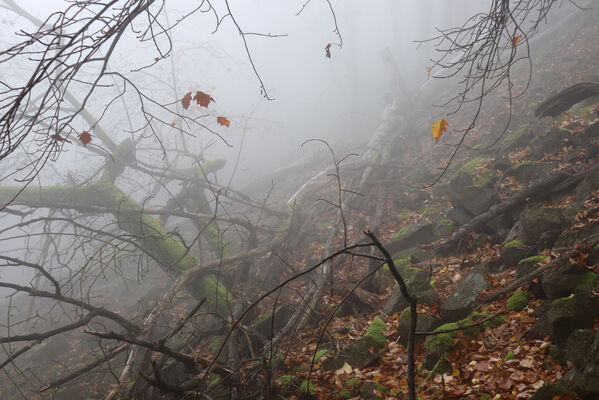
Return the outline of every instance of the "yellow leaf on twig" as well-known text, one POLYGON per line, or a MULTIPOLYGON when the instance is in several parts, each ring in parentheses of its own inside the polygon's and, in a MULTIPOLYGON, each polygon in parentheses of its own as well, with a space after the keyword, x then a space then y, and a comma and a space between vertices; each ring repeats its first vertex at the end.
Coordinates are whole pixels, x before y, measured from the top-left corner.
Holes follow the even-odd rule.
POLYGON ((447 129, 449 125, 447 121, 443 119, 441 119, 432 124, 431 134, 435 139, 437 143, 443 134, 447 129))

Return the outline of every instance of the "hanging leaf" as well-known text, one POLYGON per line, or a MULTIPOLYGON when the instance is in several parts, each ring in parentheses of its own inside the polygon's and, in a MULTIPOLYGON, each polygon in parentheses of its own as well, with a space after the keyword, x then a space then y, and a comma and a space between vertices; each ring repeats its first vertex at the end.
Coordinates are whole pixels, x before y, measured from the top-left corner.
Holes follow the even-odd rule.
POLYGON ((432 70, 434 68, 431 66, 426 68, 427 70, 427 80, 430 79, 432 70))
POLYGON ((209 95, 201 91, 196 91, 195 96, 194 94, 193 100, 195 100, 197 104, 204 107, 208 107, 208 106, 210 102, 214 102, 214 99, 209 95))
POLYGON ((89 132, 85 131, 80 134, 79 135, 78 137, 81 143, 86 147, 87 144, 91 142, 92 138, 91 134, 89 132))
POLYGON ((328 43, 325 47, 325 54, 326 58, 331 58, 331 48, 332 44, 330 43, 328 43))
POLYGON ((513 37, 512 41, 514 48, 516 48, 521 40, 522 39, 522 35, 521 34, 513 37))
POLYGON ((432 127, 431 132, 431 134, 435 139, 437 143, 443 134, 447 129, 449 125, 447 121, 443 119, 441 119, 432 124, 430 124, 432 127))
POLYGON ((192 100, 192 96, 191 92, 187 92, 181 101, 183 107, 186 111, 189 108, 191 100, 192 100))
POLYGON ((230 123, 230 121, 225 117, 218 116, 217 119, 218 124, 222 125, 223 126, 229 127, 230 123))

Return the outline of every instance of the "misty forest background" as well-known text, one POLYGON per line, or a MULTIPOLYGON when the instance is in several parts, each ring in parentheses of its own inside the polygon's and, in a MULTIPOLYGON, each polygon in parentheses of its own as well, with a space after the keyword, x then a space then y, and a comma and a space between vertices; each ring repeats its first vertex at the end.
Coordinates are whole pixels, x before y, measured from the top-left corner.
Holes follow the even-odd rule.
POLYGON ((0 399, 448 399, 596 399, 599 395, 599 270, 599 68, 599 8, 595 1, 516 0, 321 1, 197 1, 119 0, 72 1, 0 0, 0 346, 0 399))

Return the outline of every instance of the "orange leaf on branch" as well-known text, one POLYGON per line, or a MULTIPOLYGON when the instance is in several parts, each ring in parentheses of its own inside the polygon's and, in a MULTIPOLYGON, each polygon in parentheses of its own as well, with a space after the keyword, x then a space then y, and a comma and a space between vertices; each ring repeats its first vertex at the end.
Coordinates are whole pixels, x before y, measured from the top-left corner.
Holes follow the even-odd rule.
POLYGON ((437 143, 443 134, 447 129, 449 125, 447 121, 443 119, 441 119, 432 124, 430 124, 432 127, 431 132, 431 134, 435 139, 437 143))
POLYGON ((195 100, 197 104, 204 107, 208 107, 208 106, 210 102, 214 102, 214 99, 209 95, 201 91, 196 91, 195 96, 194 94, 193 100, 195 100))
POLYGON ((514 48, 516 48, 521 40, 522 39, 522 35, 521 34, 513 37, 512 41, 514 48))
POLYGON ((230 122, 226 117, 222 117, 221 116, 217 117, 217 122, 222 126, 224 126, 229 127, 230 123, 230 122))
POLYGON ((86 147, 87 144, 91 142, 92 138, 91 134, 89 132, 85 131, 80 134, 79 135, 78 137, 81 143, 86 147))

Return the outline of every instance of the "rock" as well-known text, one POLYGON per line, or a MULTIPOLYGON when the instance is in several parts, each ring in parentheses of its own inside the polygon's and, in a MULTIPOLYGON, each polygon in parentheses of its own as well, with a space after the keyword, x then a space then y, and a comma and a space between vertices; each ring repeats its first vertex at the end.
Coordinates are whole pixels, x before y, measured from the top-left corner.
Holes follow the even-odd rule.
POLYGON ((523 128, 509 134, 501 141, 497 150, 497 154, 506 154, 518 149, 525 147, 534 137, 532 129, 527 128, 523 128))
POLYGON ((553 400, 556 396, 560 399, 563 394, 563 390, 555 385, 549 384, 545 384, 541 388, 534 392, 530 399, 531 400, 553 400))
POLYGON ((418 294, 417 297, 418 304, 427 304, 430 306, 440 305, 440 298, 436 291, 432 289, 428 290, 426 290, 418 294))
POLYGON ((599 122, 596 122, 589 126, 574 136, 573 140, 574 142, 574 150, 575 156, 574 160, 587 159, 594 159, 599 153, 599 122))
POLYGON ((568 338, 573 331, 577 329, 585 329, 593 326, 595 317, 595 313, 589 312, 590 300, 588 297, 579 295, 573 295, 551 301, 550 305, 543 313, 527 333, 527 336, 537 339, 541 339, 548 335, 552 337, 554 341, 560 348, 564 348, 568 338))
MULTIPOLYGON (((432 331, 441 325, 441 321, 437 318, 433 316, 426 314, 420 314, 419 312, 416 327, 416 332, 430 332, 432 331)), ((398 342, 406 347, 408 341, 410 322, 410 312, 409 308, 401 313, 399 326, 398 327, 398 334, 399 338, 398 342)), ((422 341, 426 338, 423 336, 417 336, 416 339, 418 341, 422 341)))
POLYGON ((539 256, 534 256, 530 257, 520 260, 517 266, 516 273, 516 279, 520 278, 527 275, 535 270, 540 267, 540 263, 550 256, 546 256, 543 255, 539 256))
POLYGON ((486 211, 493 205, 501 201, 493 189, 493 185, 497 178, 497 171, 492 169, 486 169, 482 167, 486 161, 482 156, 466 163, 451 176, 449 183, 450 193, 450 201, 455 208, 462 208, 473 216, 486 211))
MULTIPOLYGON (((439 298, 437 294, 431 288, 429 281, 429 275, 427 271, 418 268, 410 267, 404 267, 399 269, 400 274, 404 280, 410 294, 414 294, 417 289, 416 293, 421 303, 438 304, 439 298)), ((409 305, 408 301, 404 298, 399 289, 398 285, 396 285, 382 311, 383 315, 391 315, 397 312, 401 312, 409 305)))
POLYGON ((363 384, 360 390, 363 400, 377 400, 381 398, 381 394, 388 391, 388 388, 373 381, 367 381, 363 383, 363 384))
POLYGON ((578 367, 583 367, 591 354, 595 333, 589 329, 579 329, 572 332, 568 338, 566 343, 565 354, 565 358, 573 363, 578 367))
POLYGON ((599 221, 594 221, 588 223, 582 227, 578 229, 576 229, 560 234, 554 244, 554 248, 559 249, 571 247, 587 238, 592 237, 599 236, 599 221))
POLYGON ((565 381, 567 377, 572 377, 571 386, 575 392, 585 400, 594 400, 599 398, 599 352, 596 350, 599 349, 599 331, 595 333, 595 337, 592 346, 587 349, 587 353, 591 355, 592 358, 586 362, 583 368, 572 371, 572 374, 567 374, 564 378, 565 381))
POLYGON ((441 317, 444 322, 450 322, 458 320, 467 316, 474 308, 477 302, 478 294, 490 285, 486 280, 487 271, 479 265, 473 269, 461 280, 453 291, 442 304, 440 309, 441 317))
POLYGON ((409 225, 397 232, 385 245, 390 254, 395 254, 402 250, 422 244, 426 244, 433 241, 433 224, 429 222, 421 222, 409 225))
POLYGON ((599 163, 590 168, 587 175, 576 187, 575 191, 579 198, 579 200, 583 200, 588 195, 599 186, 599 163))
POLYGON ((513 295, 511 295, 506 304, 506 309, 510 311, 520 311, 524 309, 528 304, 528 296, 527 292, 521 290, 517 290, 513 295))
POLYGON ((504 171, 510 168, 511 167, 511 163, 508 157, 504 154, 499 154, 501 155, 496 156, 494 160, 491 165, 491 167, 500 171, 504 171))
POLYGON ((556 168, 557 168, 559 163, 555 161, 547 162, 542 162, 526 161, 519 164, 513 166, 505 173, 509 176, 514 176, 518 181, 523 182, 529 182, 533 180, 547 175, 556 168))
POLYGON ((352 366, 360 369, 366 367, 377 359, 385 345, 386 339, 383 335, 386 325, 379 317, 375 317, 364 336, 352 343, 337 354, 323 361, 322 364, 323 369, 330 371, 339 369, 346 363, 352 366))
POLYGON ((543 232, 539 238, 536 243, 535 248, 540 251, 552 248, 555 242, 561 233, 563 229, 556 229, 554 230, 550 230, 543 232))
POLYGON ((504 268, 508 268, 516 264, 521 260, 526 257, 530 250, 529 247, 524 245, 521 241, 516 239, 509 242, 505 244, 500 253, 499 262, 502 264, 504 268))
POLYGON ((496 316, 477 326, 459 330, 460 327, 467 327, 482 319, 492 316, 486 312, 473 312, 466 318, 455 322, 445 323, 434 330, 435 332, 448 331, 448 332, 431 335, 426 338, 425 347, 427 355, 423 364, 423 368, 430 370, 433 368, 443 354, 450 351, 456 347, 456 343, 455 339, 462 336, 474 338, 481 331, 488 327, 494 328, 504 323, 506 319, 502 316, 496 316))
POLYGON ((448 219, 439 219, 434 222, 433 229, 433 240, 437 240, 445 237, 455 231, 456 225, 452 220, 448 219))
POLYGON ((472 185, 463 188, 462 190, 454 192, 450 195, 450 201, 454 207, 462 208, 472 215, 475 216, 487 211, 490 207, 500 202, 500 198, 491 187, 479 187, 472 185))
POLYGON ((519 218, 520 236, 523 242, 528 245, 531 245, 536 243, 544 232, 561 229, 562 225, 560 217, 562 212, 557 208, 547 208, 541 207, 539 208, 530 208, 525 210, 521 213, 519 218))
POLYGON ((271 311, 264 316, 258 319, 260 320, 253 326, 255 330, 268 339, 270 339, 285 326, 295 310, 294 306, 290 304, 284 304, 278 307, 277 307, 274 313, 274 322, 273 319, 273 312, 271 311))
POLYGON ((597 265, 597 264, 599 261, 599 244, 597 245, 595 245, 589 254, 587 261, 590 265, 597 265))
POLYGON ((463 209, 458 207, 451 207, 447 212, 447 217, 458 225, 463 225, 471 221, 473 217, 472 216, 472 215, 463 209))
POLYGON ((540 136, 537 136, 529 142, 528 146, 530 149, 530 156, 534 161, 543 158, 544 154, 554 154, 561 148, 561 144, 565 137, 565 135, 569 135, 569 132, 558 128, 554 128, 545 134, 540 136))
POLYGON ((576 263, 568 261, 565 261, 558 264, 543 274, 541 283, 544 292, 549 299, 555 299, 567 296, 574 293, 575 288, 579 281, 588 271, 586 268, 576 263))

